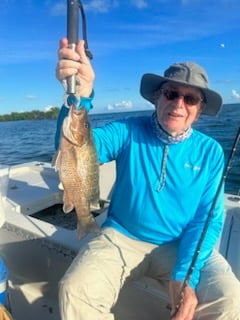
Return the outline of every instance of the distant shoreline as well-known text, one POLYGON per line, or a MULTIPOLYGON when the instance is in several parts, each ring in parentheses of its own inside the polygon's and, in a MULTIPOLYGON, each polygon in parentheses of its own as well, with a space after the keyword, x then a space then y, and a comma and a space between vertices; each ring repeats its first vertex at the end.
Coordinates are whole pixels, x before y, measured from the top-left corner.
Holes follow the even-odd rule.
POLYGON ((35 110, 28 112, 12 112, 11 114, 1 115, 0 116, 0 122, 9 121, 29 120, 43 120, 50 119, 54 120, 57 119, 60 109, 57 107, 53 107, 55 108, 52 108, 48 111, 43 111, 35 110))
MULTIPOLYGON (((45 120, 49 119, 52 120, 56 120, 60 111, 60 108, 56 107, 54 107, 47 111, 34 110, 27 112, 13 112, 9 114, 1 115, 0 116, 0 122, 8 121, 29 120, 45 120)), ((138 110, 140 109, 132 110, 114 110, 106 112, 91 112, 91 117, 92 117, 104 114, 107 116, 110 116, 119 113, 129 113, 129 114, 137 112, 145 112, 147 113, 154 110, 154 106, 152 109, 144 109, 138 110)), ((223 104, 223 108, 225 106, 232 106, 236 105, 236 106, 240 107, 240 103, 226 103, 228 104, 223 104)))
MULTIPOLYGON (((11 114, 1 115, 0 116, 0 122, 9 121, 33 120, 45 120, 49 119, 52 120, 56 120, 60 111, 60 108, 56 107, 55 107, 47 111, 43 111, 35 110, 28 112, 12 112, 11 114)), ((142 110, 135 109, 137 110, 119 110, 104 112, 93 112, 89 113, 90 117, 96 117, 100 115, 106 115, 106 117, 108 117, 112 115, 121 113, 122 114, 126 113, 133 114, 137 112, 144 112, 148 113, 154 110, 154 108, 150 109, 146 109, 142 110)))

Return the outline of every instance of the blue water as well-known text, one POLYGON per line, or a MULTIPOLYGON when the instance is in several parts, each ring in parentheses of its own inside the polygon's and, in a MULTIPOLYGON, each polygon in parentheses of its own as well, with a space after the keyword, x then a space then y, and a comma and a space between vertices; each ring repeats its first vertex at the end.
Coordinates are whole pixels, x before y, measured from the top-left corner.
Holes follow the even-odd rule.
MULTIPOLYGON (((55 152, 54 147, 54 138, 56 127, 56 120, 27 120, 25 121, 18 121, 0 122, 0 164, 6 164, 13 165, 31 161, 45 161, 50 162, 55 152)), ((229 104, 223 106, 221 113, 217 117, 201 116, 199 120, 195 123, 194 127, 214 138, 221 144, 224 150, 226 160, 228 159, 232 146, 240 124, 240 104, 229 104)), ((237 194, 240 188, 240 144, 236 152, 232 166, 226 181, 226 191, 232 193, 237 194)), ((143 111, 101 114, 89 114, 93 127, 100 126, 106 123, 114 120, 131 116, 135 116, 151 114, 151 110, 143 111)))

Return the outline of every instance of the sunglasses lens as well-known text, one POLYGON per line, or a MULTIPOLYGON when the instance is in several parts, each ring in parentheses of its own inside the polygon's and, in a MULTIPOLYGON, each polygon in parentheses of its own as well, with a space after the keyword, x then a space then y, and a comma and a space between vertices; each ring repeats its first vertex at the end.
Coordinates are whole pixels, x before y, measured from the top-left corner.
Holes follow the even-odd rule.
POLYGON ((189 105, 195 105, 199 103, 200 99, 198 97, 191 95, 187 95, 185 96, 184 97, 184 102, 189 105))
POLYGON ((169 100, 174 100, 178 98, 179 96, 178 92, 173 90, 169 90, 167 89, 163 91, 163 93, 166 99, 169 100))
POLYGON ((201 99, 201 98, 198 97, 190 94, 184 95, 180 94, 178 91, 169 89, 165 89, 164 91, 163 89, 163 94, 166 99, 171 101, 177 99, 181 96, 183 96, 184 100, 184 102, 188 105, 195 105, 199 103, 201 99))

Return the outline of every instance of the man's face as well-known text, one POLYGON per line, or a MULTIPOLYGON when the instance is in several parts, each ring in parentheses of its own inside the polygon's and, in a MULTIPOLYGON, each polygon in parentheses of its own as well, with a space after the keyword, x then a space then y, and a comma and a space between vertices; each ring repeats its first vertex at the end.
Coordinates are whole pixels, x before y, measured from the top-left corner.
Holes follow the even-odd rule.
POLYGON ((173 136, 179 135, 191 126, 193 122, 197 120, 200 113, 202 109, 203 103, 203 98, 201 92, 196 88, 188 86, 180 85, 169 82, 163 85, 161 89, 157 93, 156 105, 157 111, 157 117, 159 122, 163 129, 173 136))

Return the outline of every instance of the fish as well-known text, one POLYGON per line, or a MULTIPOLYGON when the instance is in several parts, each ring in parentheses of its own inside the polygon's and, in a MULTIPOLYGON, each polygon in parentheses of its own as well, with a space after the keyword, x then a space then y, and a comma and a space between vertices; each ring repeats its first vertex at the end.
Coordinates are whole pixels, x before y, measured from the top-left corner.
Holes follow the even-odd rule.
POLYGON ((64 213, 70 213, 74 208, 78 219, 77 230, 79 241, 90 232, 100 232, 100 229, 95 219, 90 210, 92 204, 98 206, 99 200, 99 166, 97 153, 93 138, 90 122, 85 106, 78 110, 74 104, 70 108, 68 116, 64 120, 61 131, 60 146, 58 151, 53 160, 53 165, 58 172, 60 181, 63 187, 63 209, 64 213))

